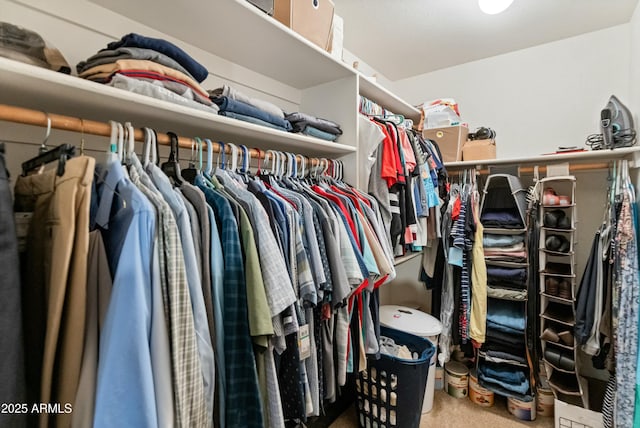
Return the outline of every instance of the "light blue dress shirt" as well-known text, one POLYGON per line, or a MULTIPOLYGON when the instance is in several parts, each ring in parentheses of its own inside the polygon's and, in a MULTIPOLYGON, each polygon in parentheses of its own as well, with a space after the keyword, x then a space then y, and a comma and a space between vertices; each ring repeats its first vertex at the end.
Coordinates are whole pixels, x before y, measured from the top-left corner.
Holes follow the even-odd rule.
POLYGON ((94 421, 94 427, 130 426, 156 428, 158 423, 152 366, 151 343, 153 301, 152 278, 152 259, 155 230, 155 209, 144 196, 124 175, 121 165, 117 162, 112 162, 106 167, 104 181, 98 184, 100 199, 96 222, 103 230, 103 235, 107 236, 106 245, 113 277, 113 290, 101 335, 94 421))

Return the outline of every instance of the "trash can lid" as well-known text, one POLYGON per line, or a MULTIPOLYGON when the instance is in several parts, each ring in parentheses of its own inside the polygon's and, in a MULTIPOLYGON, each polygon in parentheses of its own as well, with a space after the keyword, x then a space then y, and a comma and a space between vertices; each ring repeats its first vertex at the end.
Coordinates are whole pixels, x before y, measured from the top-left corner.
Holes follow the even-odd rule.
POLYGON ((381 325, 399 330, 425 338, 426 337, 436 336, 440 334, 442 330, 442 325, 439 320, 432 316, 418 310, 402 306, 394 305, 385 305, 380 307, 380 321, 381 325))

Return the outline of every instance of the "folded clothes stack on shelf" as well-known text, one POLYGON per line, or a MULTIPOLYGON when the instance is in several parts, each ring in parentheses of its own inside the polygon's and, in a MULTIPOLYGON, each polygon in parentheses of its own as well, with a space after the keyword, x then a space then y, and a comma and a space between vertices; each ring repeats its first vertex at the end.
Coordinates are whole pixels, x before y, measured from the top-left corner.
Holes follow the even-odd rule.
POLYGON ((485 259, 492 261, 515 262, 522 262, 526 261, 526 253, 524 245, 524 235, 503 235, 485 234, 483 238, 483 244, 485 259))
POLYGON ((211 99, 219 108, 219 114, 228 117, 259 125, 281 130, 289 133, 292 129, 291 123, 285 118, 283 110, 275 105, 266 101, 250 97, 244 94, 240 91, 227 85, 208 92, 211 99))
POLYGON ((517 177, 505 174, 493 174, 488 177, 485 187, 480 219, 484 228, 483 245, 487 283, 486 341, 482 346, 478 363, 478 377, 482 386, 502 395, 530 402, 533 396, 530 379, 530 369, 527 363, 527 337, 528 255, 525 244, 526 240, 525 218, 526 201, 522 187, 517 177))
POLYGON ((342 134, 342 130, 339 124, 329 120, 321 118, 318 118, 308 114, 300 112, 296 112, 285 115, 286 117, 293 127, 293 132, 295 132, 329 141, 336 141, 338 137, 342 134))
POLYGON ((155 98, 214 113, 218 111, 218 107, 209 99, 209 94, 199 85, 208 75, 208 70, 180 48, 165 40, 151 38, 131 33, 114 42, 108 44, 107 47, 76 66, 79 77, 155 98))

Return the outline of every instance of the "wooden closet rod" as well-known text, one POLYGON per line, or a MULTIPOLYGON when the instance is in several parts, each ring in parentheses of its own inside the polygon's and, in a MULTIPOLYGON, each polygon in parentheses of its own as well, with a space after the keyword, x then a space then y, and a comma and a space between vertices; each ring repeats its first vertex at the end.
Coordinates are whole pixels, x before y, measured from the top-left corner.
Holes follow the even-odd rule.
MULTIPOLYGON (((18 107, 2 104, 0 104, 0 121, 5 121, 29 125, 44 127, 48 127, 48 120, 51 120, 51 128, 61 130, 107 137, 111 137, 111 124, 109 123, 88 120, 18 107)), ((179 136, 178 141, 181 148, 192 149, 193 138, 179 136)), ((264 159, 266 154, 266 150, 259 150, 251 147, 249 150, 252 159, 264 159)), ((158 132, 157 137, 158 144, 170 146, 170 137, 166 134, 158 132)), ((134 134, 136 141, 144 141, 144 133, 142 129, 136 128, 134 134)), ((310 166, 314 166, 320 163, 320 158, 310 157, 303 157, 310 162, 310 166)), ((221 148, 220 144, 214 141, 213 151, 218 154, 221 148)), ((225 147, 225 152, 231 155, 231 147, 225 147)), ((206 151, 206 143, 202 148, 206 151)))
MULTIPOLYGON (((605 170, 610 168, 610 163, 586 163, 584 164, 574 164, 569 166, 569 171, 572 172, 582 171, 605 170)), ((519 174, 534 174, 534 167, 519 167, 518 170, 519 174)), ((476 169, 471 166, 463 167, 459 167, 455 166, 453 167, 447 167, 447 171, 460 171, 466 169, 476 169)), ((489 168, 484 169, 477 169, 477 173, 483 175, 489 175, 489 168)), ((541 173, 545 173, 547 170, 547 166, 539 166, 537 170, 541 173)))

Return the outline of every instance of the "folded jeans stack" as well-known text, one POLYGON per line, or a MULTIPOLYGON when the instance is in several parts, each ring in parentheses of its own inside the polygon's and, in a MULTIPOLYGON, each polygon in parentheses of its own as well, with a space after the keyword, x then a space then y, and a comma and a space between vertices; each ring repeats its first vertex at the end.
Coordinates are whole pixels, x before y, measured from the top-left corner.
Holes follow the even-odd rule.
POLYGON ((293 132, 295 132, 329 141, 336 141, 339 136, 343 133, 339 124, 329 120, 315 117, 305 113, 297 112, 286 115, 286 117, 291 123, 293 127, 293 132))
POLYGON ((522 303, 518 302, 513 302, 497 299, 490 299, 489 302, 487 314, 487 327, 493 329, 509 334, 520 335, 524 335, 525 325, 525 319, 523 315, 522 303))
POLYGON ((211 102, 207 93, 199 84, 209 75, 207 69, 181 49, 168 41, 151 38, 131 33, 112 43, 88 59, 77 64, 78 75, 83 78, 127 90, 132 92, 210 112, 217 112, 217 106, 211 102))
POLYGON ((481 383, 489 384, 493 390, 499 390, 505 395, 519 397, 525 396, 529 389, 529 382, 526 375, 523 371, 514 366, 497 364, 488 362, 478 367, 478 373, 481 383))
POLYGON ((287 132, 292 130, 291 124, 285 119, 271 113, 239 100, 225 96, 212 97, 212 101, 219 107, 219 114, 236 119, 259 125, 281 130, 287 132))

